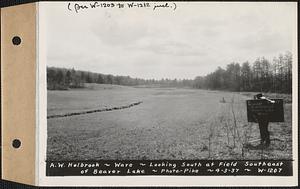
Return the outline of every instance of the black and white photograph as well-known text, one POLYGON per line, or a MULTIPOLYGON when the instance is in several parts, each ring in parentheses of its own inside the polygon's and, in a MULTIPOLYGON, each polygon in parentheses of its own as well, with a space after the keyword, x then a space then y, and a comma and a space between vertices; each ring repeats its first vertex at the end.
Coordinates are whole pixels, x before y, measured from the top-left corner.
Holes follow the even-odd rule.
MULTIPOLYGON (((154 161, 148 166, 168 168, 159 171, 159 175, 175 173, 173 162, 180 161, 179 165, 196 160, 223 162, 218 165, 225 168, 227 160, 245 161, 244 166, 252 160, 266 165, 279 166, 279 162, 293 161, 295 156, 294 152, 293 101, 293 79, 297 62, 296 56, 297 16, 296 3, 272 2, 136 2, 123 1, 121 2, 59 2, 45 3, 47 8, 43 15, 44 39, 46 67, 47 109, 47 143, 46 152, 47 170, 61 165, 50 162, 126 161, 154 161)), ((198 165, 194 164, 186 167, 196 169, 198 165)))

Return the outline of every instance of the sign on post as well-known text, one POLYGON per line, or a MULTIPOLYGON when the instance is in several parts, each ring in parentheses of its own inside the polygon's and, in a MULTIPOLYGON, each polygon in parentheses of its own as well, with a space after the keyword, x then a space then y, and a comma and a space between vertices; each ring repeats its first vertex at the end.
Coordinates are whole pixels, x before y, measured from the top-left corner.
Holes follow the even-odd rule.
POLYGON ((272 103, 270 101, 263 99, 259 99, 257 100, 248 100, 246 101, 247 107, 247 114, 248 122, 257 122, 258 117, 263 117, 269 120, 269 122, 284 122, 284 116, 283 103, 283 99, 271 99, 271 100, 276 102, 272 103))

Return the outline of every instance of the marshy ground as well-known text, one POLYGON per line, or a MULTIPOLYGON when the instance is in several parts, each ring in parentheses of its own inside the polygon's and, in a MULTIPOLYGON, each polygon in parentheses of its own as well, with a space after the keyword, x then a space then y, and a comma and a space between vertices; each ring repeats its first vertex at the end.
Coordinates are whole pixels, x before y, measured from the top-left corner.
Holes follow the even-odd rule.
MULTIPOLYGON (((60 115, 77 112, 88 112, 89 110, 108 109, 112 110, 48 119, 47 160, 119 160, 124 159, 129 160, 138 159, 136 160, 174 159, 178 160, 199 159, 292 159, 292 112, 291 95, 279 95, 284 101, 285 123, 270 123, 269 128, 271 135, 271 146, 265 149, 255 148, 259 143, 259 131, 257 123, 247 123, 246 100, 253 98, 253 93, 244 93, 213 91, 195 89, 130 87, 109 85, 90 84, 85 89, 75 89, 64 91, 48 91, 48 100, 47 116, 60 115), (115 107, 122 107, 138 102, 142 102, 128 108, 112 109, 115 107)), ((273 98, 277 94, 270 94, 273 98)))

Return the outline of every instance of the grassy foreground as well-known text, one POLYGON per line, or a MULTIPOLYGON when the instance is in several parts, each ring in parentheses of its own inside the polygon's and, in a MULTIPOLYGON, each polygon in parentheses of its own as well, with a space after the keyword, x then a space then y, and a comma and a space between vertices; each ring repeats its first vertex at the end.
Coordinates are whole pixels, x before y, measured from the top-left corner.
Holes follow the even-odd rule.
POLYGON ((263 150, 253 147, 259 144, 259 132, 257 123, 247 123, 245 100, 252 99, 253 93, 238 93, 200 90, 195 89, 161 88, 138 88, 109 85, 90 84, 86 89, 77 89, 66 91, 48 91, 48 116, 59 114, 66 114, 70 112, 80 112, 95 109, 110 108, 122 106, 136 102, 143 102, 138 105, 128 108, 73 116, 48 119, 47 160, 66 160, 137 159, 176 159, 180 160, 187 159, 292 159, 292 111, 291 96, 284 94, 285 102, 284 106, 285 118, 285 123, 270 123, 269 128, 271 135, 271 146, 263 150))

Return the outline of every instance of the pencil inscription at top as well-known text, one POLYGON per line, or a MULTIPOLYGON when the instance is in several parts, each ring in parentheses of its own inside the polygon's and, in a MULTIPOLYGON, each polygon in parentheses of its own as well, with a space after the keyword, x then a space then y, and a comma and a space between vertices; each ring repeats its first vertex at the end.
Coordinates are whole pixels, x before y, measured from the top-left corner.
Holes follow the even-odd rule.
POLYGON ((139 3, 134 2, 130 3, 115 3, 113 2, 109 3, 101 2, 95 1, 97 2, 87 3, 68 3, 67 8, 68 10, 72 12, 79 13, 85 10, 101 8, 112 9, 131 9, 142 8, 151 10, 155 11, 160 10, 167 10, 167 9, 175 11, 177 8, 177 4, 175 3, 151 3, 147 3, 143 2, 139 3))

